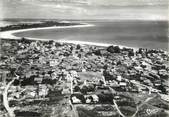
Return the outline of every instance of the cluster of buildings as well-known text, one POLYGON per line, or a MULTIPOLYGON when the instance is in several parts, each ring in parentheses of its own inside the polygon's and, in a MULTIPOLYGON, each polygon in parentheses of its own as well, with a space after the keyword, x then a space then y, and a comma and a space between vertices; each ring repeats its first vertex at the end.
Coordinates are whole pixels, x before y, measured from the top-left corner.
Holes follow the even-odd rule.
POLYGON ((10 94, 8 98, 11 100, 27 99, 32 100, 47 100, 54 99, 50 96, 56 97, 59 95, 66 95, 70 96, 70 100, 72 104, 109 104, 107 103, 114 104, 112 99, 119 100, 120 97, 118 96, 119 92, 140 93, 145 93, 149 94, 154 93, 158 94, 164 97, 168 94, 168 87, 169 65, 168 67, 169 55, 165 51, 159 50, 151 50, 141 49, 141 48, 136 51, 132 49, 122 48, 118 50, 118 48, 112 46, 110 50, 104 47, 84 45, 80 45, 65 43, 60 43, 52 41, 35 41, 24 39, 19 40, 1 40, 2 44, 1 48, 0 73, 0 90, 1 96, 6 84, 14 78, 17 74, 20 78, 14 82, 9 92, 10 94))

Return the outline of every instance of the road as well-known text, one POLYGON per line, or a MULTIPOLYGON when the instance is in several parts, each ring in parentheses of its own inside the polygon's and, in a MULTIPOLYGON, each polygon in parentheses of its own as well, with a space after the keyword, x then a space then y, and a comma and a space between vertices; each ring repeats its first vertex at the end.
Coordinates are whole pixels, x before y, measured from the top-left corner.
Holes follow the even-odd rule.
MULTIPOLYGON (((14 79, 8 83, 5 88, 3 94, 3 104, 9 115, 9 117, 15 117, 14 110, 14 109, 9 107, 8 95, 8 91, 10 87, 16 79, 19 79, 19 76, 15 73, 16 77, 12 78, 14 79)), ((15 71, 16 72, 18 69, 22 64, 22 62, 15 71)))
POLYGON ((75 115, 71 117, 79 117, 78 114, 78 113, 75 108, 71 102, 72 101, 69 101, 71 108, 72 106, 73 115, 75 115))
POLYGON ((4 92, 3 93, 3 104, 7 111, 10 117, 15 117, 14 110, 13 109, 9 107, 8 96, 8 90, 13 82, 14 82, 16 78, 13 79, 13 80, 9 82, 5 88, 4 92))

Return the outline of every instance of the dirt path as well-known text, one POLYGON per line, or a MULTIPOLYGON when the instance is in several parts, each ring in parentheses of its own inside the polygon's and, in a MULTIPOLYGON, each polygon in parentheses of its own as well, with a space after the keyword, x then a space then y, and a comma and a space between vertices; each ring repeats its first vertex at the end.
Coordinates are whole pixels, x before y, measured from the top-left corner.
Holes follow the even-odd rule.
POLYGON ((5 88, 4 92, 3 93, 3 104, 8 113, 10 117, 15 117, 14 110, 13 109, 9 107, 8 96, 8 90, 13 82, 14 82, 16 78, 13 79, 13 80, 9 82, 5 88))
POLYGON ((120 110, 115 100, 113 100, 113 102, 118 112, 122 117, 126 117, 120 110))

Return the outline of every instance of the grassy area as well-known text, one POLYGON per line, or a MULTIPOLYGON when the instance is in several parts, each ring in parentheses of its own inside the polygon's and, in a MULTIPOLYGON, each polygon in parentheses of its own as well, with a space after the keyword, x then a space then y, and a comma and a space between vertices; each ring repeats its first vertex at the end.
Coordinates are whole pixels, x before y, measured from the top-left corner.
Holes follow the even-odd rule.
POLYGON ((96 111, 88 110, 82 107, 77 107, 77 112, 78 110, 79 117, 101 117, 101 115, 99 115, 96 111))
MULTIPOLYGON (((141 117, 149 117, 153 115, 155 115, 160 112, 162 110, 158 108, 148 104, 144 104, 139 110, 136 116, 141 117)), ((157 116, 153 116, 155 117, 157 116)))
POLYGON ((134 108, 130 106, 121 106, 120 109, 121 112, 128 117, 132 116, 136 111, 136 108, 134 108))
POLYGON ((159 97, 155 97, 157 98, 153 98, 152 100, 148 101, 148 105, 149 104, 162 109, 169 110, 169 103, 163 100, 159 97))
POLYGON ((76 107, 79 115, 79 117, 119 117, 119 115, 115 108, 111 105, 81 105, 83 106, 78 106, 76 107))

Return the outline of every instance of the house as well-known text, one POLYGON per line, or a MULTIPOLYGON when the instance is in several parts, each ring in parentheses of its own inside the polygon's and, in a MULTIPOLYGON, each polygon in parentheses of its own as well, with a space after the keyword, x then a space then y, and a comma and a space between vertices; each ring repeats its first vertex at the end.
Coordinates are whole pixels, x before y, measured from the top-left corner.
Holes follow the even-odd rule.
POLYGON ((149 92, 149 89, 145 87, 138 87, 138 91, 144 93, 145 93, 149 92))
POLYGON ((39 87, 39 96, 44 97, 47 95, 49 90, 47 86, 43 84, 40 84, 39 87))
POLYGON ((36 78, 35 76, 34 81, 40 84, 42 83, 43 78, 37 77, 36 78))
POLYGON ((32 92, 27 92, 27 95, 25 95, 29 98, 35 98, 36 94, 37 95, 36 91, 30 91, 32 92))
POLYGON ((54 66, 58 65, 58 64, 57 60, 53 59, 55 60, 50 60, 49 64, 51 65, 49 66, 54 66))
POLYGON ((143 72, 143 68, 139 66, 133 67, 136 68, 134 69, 141 72, 142 70, 143 72))
POLYGON ((119 82, 119 84, 122 88, 123 87, 127 86, 127 83, 125 82, 119 82))
POLYGON ((62 94, 70 94, 71 92, 69 88, 63 88, 62 90, 62 94))
POLYGON ((154 81, 154 86, 160 86, 161 84, 161 80, 158 80, 154 81))
POLYGON ((86 72, 86 69, 82 69, 82 72, 86 72))
POLYGON ((119 100, 120 98, 120 96, 116 95, 118 96, 114 96, 115 101, 116 100, 119 100))
POLYGON ((161 98, 162 99, 168 102, 169 102, 169 100, 168 95, 162 94, 160 94, 161 98))
POLYGON ((92 99, 88 98, 86 99, 86 103, 91 103, 92 101, 92 99))
POLYGON ((95 102, 99 102, 99 97, 96 95, 92 95, 93 101, 93 102, 97 103, 95 102))
POLYGON ((166 70, 165 69, 161 69, 160 71, 159 69, 159 74, 162 75, 167 75, 168 74, 166 70))
POLYGON ((46 73, 44 76, 44 79, 51 79, 50 75, 46 73))
POLYGON ((48 94, 48 90, 46 89, 43 89, 39 90, 39 95, 40 97, 44 97, 48 94))
POLYGON ((122 77, 121 76, 117 76, 117 81, 122 81, 122 77))
POLYGON ((66 79, 69 83, 70 82, 73 81, 73 77, 69 74, 67 74, 66 79))
POLYGON ((75 96, 74 96, 70 99, 72 99, 72 103, 75 103, 73 104, 77 103, 81 103, 81 100, 79 99, 75 96))
POLYGON ((25 76, 26 74, 26 78, 30 78, 31 74, 32 76, 31 72, 26 72, 25 76))
POLYGON ((159 93, 161 91, 156 89, 151 89, 151 92, 154 93, 159 93))

